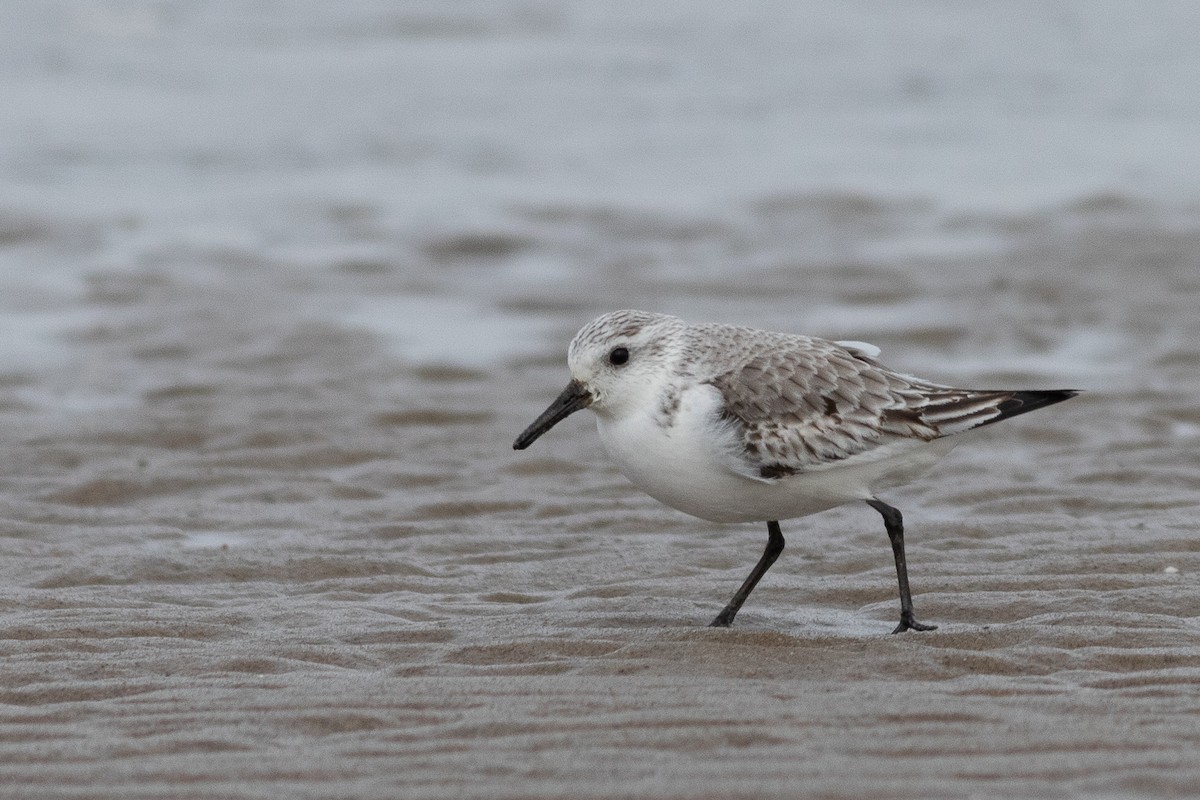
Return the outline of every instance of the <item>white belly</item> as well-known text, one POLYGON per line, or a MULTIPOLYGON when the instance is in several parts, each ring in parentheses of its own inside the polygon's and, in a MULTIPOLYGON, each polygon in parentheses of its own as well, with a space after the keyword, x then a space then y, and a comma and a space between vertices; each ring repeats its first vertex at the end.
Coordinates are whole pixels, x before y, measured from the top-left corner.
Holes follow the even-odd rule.
POLYGON ((684 394, 673 426, 663 427, 654 413, 636 414, 621 418, 597 417, 598 432, 606 449, 628 479, 656 500, 696 517, 716 522, 744 522, 790 519, 826 510, 851 501, 871 499, 878 490, 906 483, 937 463, 956 444, 951 439, 905 442, 885 446, 870 457, 856 456, 839 465, 768 481, 748 477, 734 471, 729 454, 730 441, 723 441, 715 424, 716 412, 715 392, 696 390, 684 394))

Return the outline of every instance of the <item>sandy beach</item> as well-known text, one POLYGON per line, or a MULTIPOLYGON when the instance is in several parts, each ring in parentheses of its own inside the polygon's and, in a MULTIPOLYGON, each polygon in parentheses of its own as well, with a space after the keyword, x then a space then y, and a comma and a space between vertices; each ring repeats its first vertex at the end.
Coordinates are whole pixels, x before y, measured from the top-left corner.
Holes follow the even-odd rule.
MULTIPOLYGON (((765 43, 808 28, 777 7, 779 29, 720 11, 590 11, 580 5, 406 6, 362 2, 289 14, 147 4, 18 4, 22 35, 3 33, 11 93, 0 234, 0 790, 4 798, 1193 798, 1200 783, 1200 201, 1172 187, 1174 134, 1200 124, 1194 101, 1126 84, 1130 105, 1108 104, 1072 82, 1092 64, 1073 50, 1046 64, 1047 82, 1000 82, 991 111, 974 106, 993 73, 935 66, 903 85, 919 96, 908 113, 881 104, 871 69, 837 72, 840 57, 810 49, 854 32, 901 47, 971 29, 976 11, 918 29, 870 22, 847 10, 803 41, 829 128, 790 164, 739 140, 755 120, 781 137, 794 110, 752 90, 765 43), (593 315, 621 307, 875 343, 893 367, 959 386, 1084 389, 1080 398, 972 434, 928 477, 885 498, 905 512, 914 603, 935 632, 889 636, 898 611, 892 558, 877 514, 863 505, 783 523, 787 549, 728 631, 705 628, 762 552, 764 526, 706 524, 659 505, 629 485, 604 454, 587 414, 576 415, 520 454, 511 441, 566 382, 565 345, 593 315), (981 134, 1007 110, 1057 150, 1052 174, 981 134), (695 58, 722 31, 738 46, 721 83, 695 58), (840 123, 859 131, 860 166, 838 180, 840 123), (1091 116, 1115 119, 1107 147, 1088 138, 1091 116), (685 133, 652 137, 651 108, 685 133), (956 154, 991 159, 980 171, 956 166, 956 154), (615 84, 615 106, 586 113, 615 84), (940 178, 922 159, 947 153, 940 178)), ((1142 32, 1191 71, 1184 26, 1164 14, 1142 32)), ((1082 3, 1058 23, 1095 47, 1118 40, 1119 23, 1085 22, 1082 3)), ((965 44, 947 64, 1020 64, 1001 44, 981 55, 965 44)), ((1121 75, 1154 70, 1125 51, 1121 75)))

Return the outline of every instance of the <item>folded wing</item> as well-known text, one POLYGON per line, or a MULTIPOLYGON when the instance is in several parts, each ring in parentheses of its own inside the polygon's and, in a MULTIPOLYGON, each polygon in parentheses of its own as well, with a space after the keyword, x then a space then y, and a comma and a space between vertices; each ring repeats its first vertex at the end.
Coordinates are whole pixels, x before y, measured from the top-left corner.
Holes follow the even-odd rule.
POLYGON ((1067 399, 1077 393, 1069 390, 1043 391, 964 390, 934 384, 891 371, 874 360, 874 354, 858 343, 838 343, 798 336, 781 336, 766 347, 741 353, 736 366, 707 380, 723 395, 725 421, 739 433, 743 452, 733 454, 731 467, 740 473, 765 480, 837 466, 851 459, 869 459, 876 450, 881 455, 904 443, 916 444, 971 429, 1067 399))

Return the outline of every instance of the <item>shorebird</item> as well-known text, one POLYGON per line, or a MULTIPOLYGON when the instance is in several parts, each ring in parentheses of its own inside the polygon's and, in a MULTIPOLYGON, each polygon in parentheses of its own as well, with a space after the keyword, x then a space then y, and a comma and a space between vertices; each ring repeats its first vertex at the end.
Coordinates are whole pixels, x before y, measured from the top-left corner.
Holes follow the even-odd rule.
POLYGON ((878 498, 877 492, 908 483, 932 467, 957 444, 957 434, 1070 399, 1076 390, 981 390, 953 388, 893 371, 878 362, 879 349, 863 342, 838 341, 717 324, 691 325, 676 317, 633 310, 608 312, 582 327, 568 348, 571 382, 512 445, 521 451, 570 414, 587 407, 595 412, 600 440, 625 476, 654 499, 690 515, 713 522, 767 522, 767 546, 752 571, 711 625, 730 626, 744 602, 785 547, 779 521, 809 515, 853 501, 865 502, 881 514, 892 547, 900 595, 900 621, 893 632, 934 630, 915 618, 907 574, 902 512, 878 498))

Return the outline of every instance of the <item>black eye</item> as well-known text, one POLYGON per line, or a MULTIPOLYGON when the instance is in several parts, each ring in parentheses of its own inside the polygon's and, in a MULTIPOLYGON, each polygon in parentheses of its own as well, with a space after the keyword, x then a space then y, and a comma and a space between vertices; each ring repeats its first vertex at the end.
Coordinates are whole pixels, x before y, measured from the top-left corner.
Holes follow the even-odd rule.
POLYGON ((630 354, 628 349, 624 347, 616 347, 609 353, 609 360, 612 365, 619 366, 625 364, 629 359, 630 354))

